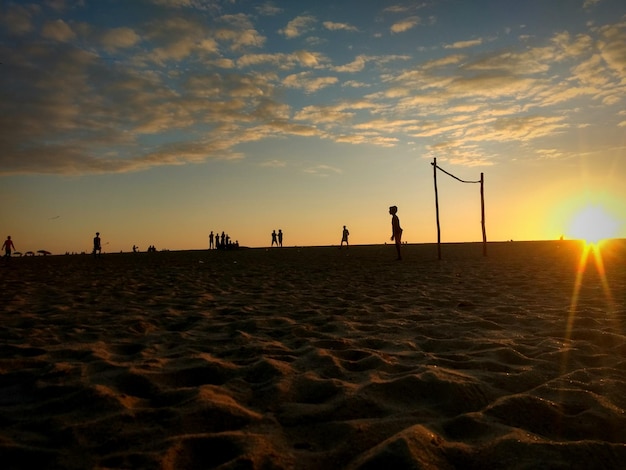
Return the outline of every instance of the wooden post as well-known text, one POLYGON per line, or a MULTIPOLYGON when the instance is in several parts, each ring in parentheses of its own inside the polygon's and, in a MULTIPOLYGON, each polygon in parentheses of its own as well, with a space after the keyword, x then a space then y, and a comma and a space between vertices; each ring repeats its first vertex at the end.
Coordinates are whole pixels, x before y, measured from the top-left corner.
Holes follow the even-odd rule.
POLYGON ((485 218, 484 195, 484 176, 481 171, 480 184, 481 206, 481 223, 482 227, 483 247, 483 256, 487 256, 487 240, 486 231, 485 218))
POLYGON ((439 209, 438 198, 437 175, 437 162, 435 157, 432 165, 433 165, 434 184, 435 196, 436 217, 437 229, 437 243, 438 259, 441 260, 441 245, 440 226, 439 209))

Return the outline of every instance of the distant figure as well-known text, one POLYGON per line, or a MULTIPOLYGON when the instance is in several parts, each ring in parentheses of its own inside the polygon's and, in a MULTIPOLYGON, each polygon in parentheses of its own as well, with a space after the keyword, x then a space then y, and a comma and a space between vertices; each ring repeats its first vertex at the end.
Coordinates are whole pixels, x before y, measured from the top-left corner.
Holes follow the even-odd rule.
POLYGON ((397 254, 397 260, 401 260, 401 242, 403 229, 400 227, 400 223, 397 213, 397 206, 391 206, 389 209, 389 214, 392 215, 392 233, 391 240, 394 241, 395 239, 395 243, 397 254))
POLYGON ((94 257, 102 255, 101 254, 101 240, 99 236, 99 232, 96 232, 96 235, 93 240, 93 255, 94 257))
POLYGON ((11 236, 7 236, 7 238, 4 242, 1 248, 5 250, 5 253, 4 257, 6 258, 10 258, 11 256, 12 250, 15 251, 15 247, 12 240, 11 241, 11 236))
POLYGON ((271 236, 272 239, 271 244, 272 248, 273 247, 275 243, 277 247, 278 246, 277 235, 275 230, 273 230, 271 236))
POLYGON ((342 238, 340 246, 340 250, 343 245, 344 241, 349 249, 348 236, 349 238, 349 232, 345 225, 343 227, 342 238))
POLYGON ((214 234, 212 230, 209 235, 209 249, 214 249, 214 234))
POLYGON ((283 245, 283 234, 281 229, 279 229, 278 234, 278 243, 281 248, 283 245))
POLYGON ((136 245, 133 245, 132 249, 133 253, 136 253, 137 252, 137 248, 136 245))

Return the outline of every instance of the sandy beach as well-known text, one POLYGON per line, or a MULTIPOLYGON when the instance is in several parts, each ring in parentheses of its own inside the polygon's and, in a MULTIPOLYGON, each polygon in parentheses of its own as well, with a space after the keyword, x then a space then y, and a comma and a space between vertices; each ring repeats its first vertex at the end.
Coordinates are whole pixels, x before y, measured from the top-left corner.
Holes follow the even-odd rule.
POLYGON ((487 257, 482 256, 482 244, 445 244, 439 261, 435 245, 405 245, 403 261, 397 263, 393 246, 319 247, 111 254, 95 259, 88 255, 16 258, 0 265, 0 461, 5 469, 208 469, 487 469, 617 469, 626 466, 626 240, 617 240, 604 245, 601 264, 591 253, 581 266, 582 243, 571 241, 489 243, 487 257))

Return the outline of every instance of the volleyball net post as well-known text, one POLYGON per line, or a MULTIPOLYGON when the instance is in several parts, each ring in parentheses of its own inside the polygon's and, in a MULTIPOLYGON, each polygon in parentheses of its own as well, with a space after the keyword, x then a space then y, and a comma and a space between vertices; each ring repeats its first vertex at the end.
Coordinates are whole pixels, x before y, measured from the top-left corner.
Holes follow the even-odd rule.
POLYGON ((487 241, 485 217, 484 190, 484 173, 481 172, 479 181, 469 181, 463 180, 439 167, 436 158, 434 158, 431 164, 433 167, 434 187, 435 195, 436 222, 437 226, 437 243, 438 259, 441 260, 441 232, 439 212, 438 190, 437 181, 437 169, 460 182, 473 184, 480 183, 481 211, 481 224, 482 232, 483 256, 487 257, 487 241))

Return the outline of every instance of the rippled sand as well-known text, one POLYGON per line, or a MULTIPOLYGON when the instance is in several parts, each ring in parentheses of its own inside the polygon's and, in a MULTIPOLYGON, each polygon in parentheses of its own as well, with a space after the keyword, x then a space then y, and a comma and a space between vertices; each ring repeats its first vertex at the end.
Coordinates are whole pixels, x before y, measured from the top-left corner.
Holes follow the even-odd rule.
POLYGON ((570 468, 624 468, 626 455, 626 244, 622 239, 604 247, 601 265, 592 253, 581 266, 582 245, 577 242, 526 242, 492 243, 485 259, 480 244, 443 245, 441 262, 434 245, 406 245, 403 262, 396 262, 393 246, 250 249, 228 252, 200 251, 105 255, 96 261, 89 256, 61 256, 14 259, 0 266, 0 456, 3 468, 323 469, 570 468))

